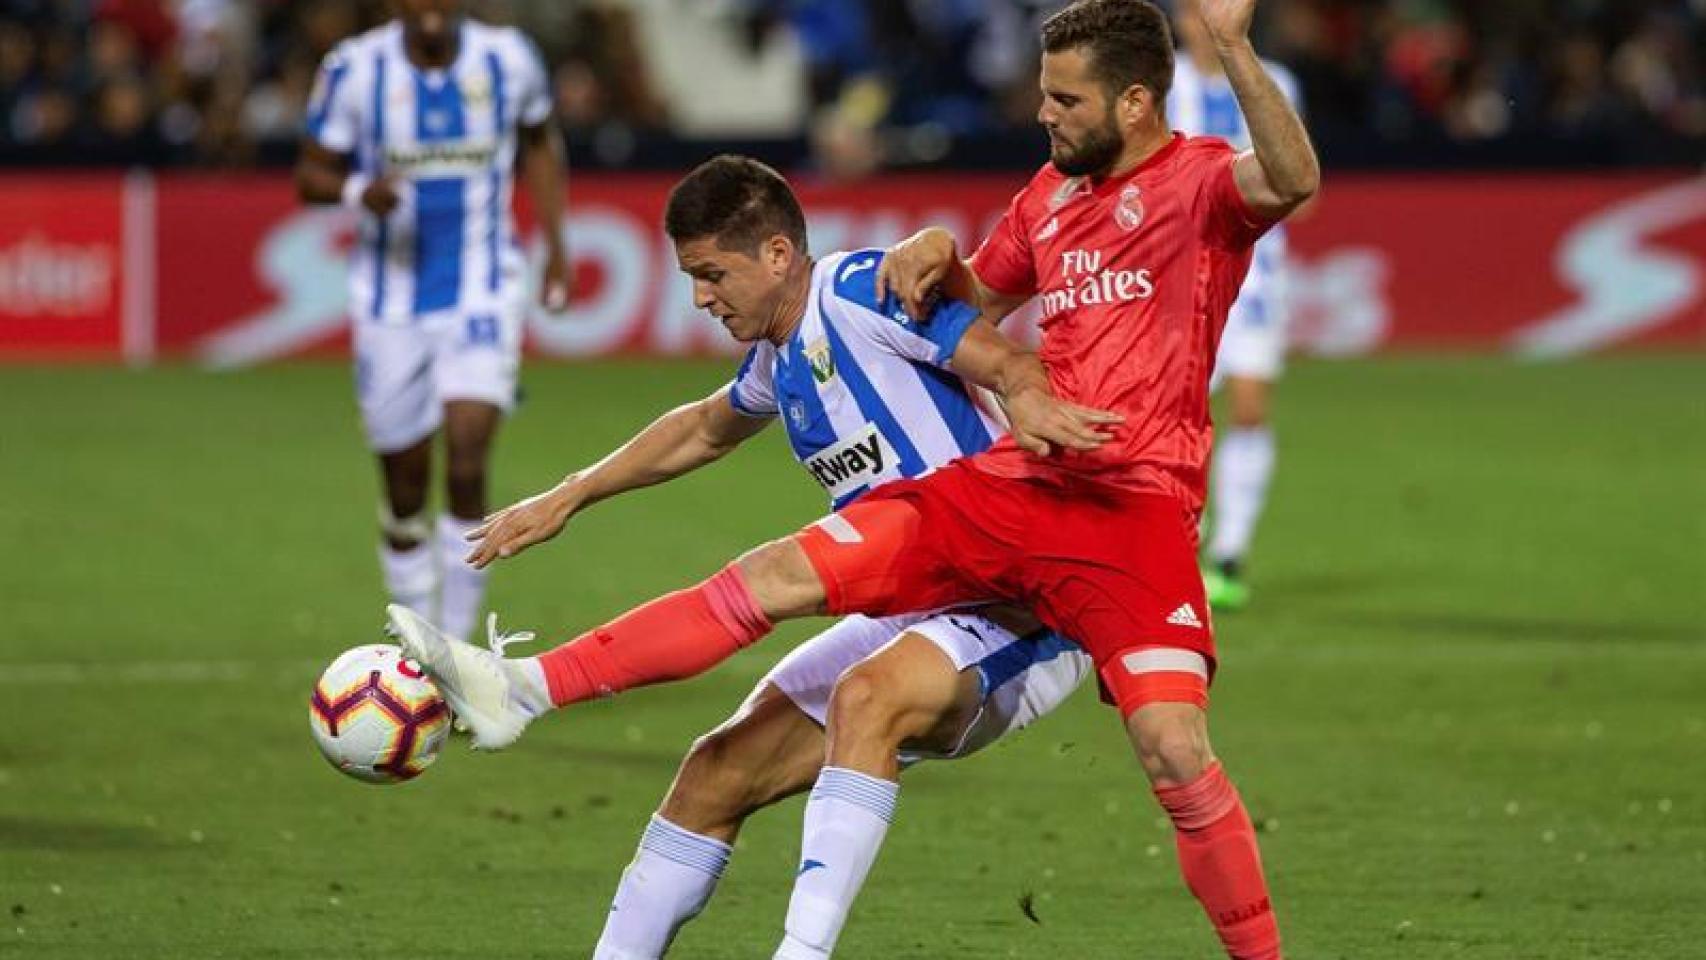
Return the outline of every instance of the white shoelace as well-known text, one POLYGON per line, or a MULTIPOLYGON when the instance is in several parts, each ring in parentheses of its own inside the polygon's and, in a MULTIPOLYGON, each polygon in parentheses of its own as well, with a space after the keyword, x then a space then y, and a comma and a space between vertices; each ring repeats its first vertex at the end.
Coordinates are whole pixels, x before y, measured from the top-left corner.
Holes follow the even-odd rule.
POLYGON ((537 636, 533 631, 520 631, 506 634, 499 631, 498 626, 498 616, 496 612, 489 612, 486 621, 488 645, 489 650, 500 657, 504 657, 506 650, 511 644, 532 642, 537 636))

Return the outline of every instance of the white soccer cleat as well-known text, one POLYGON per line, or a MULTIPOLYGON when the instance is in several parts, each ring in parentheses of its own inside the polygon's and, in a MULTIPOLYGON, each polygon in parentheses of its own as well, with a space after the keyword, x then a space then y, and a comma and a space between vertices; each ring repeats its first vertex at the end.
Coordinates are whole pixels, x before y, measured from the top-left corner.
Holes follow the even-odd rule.
POLYGON ((537 694, 530 696, 512 667, 499 654, 444 635, 437 627, 405 606, 390 603, 387 607, 388 618, 398 631, 404 652, 431 676, 456 716, 467 725, 476 749, 501 750, 517 740, 529 722, 543 710, 537 694))

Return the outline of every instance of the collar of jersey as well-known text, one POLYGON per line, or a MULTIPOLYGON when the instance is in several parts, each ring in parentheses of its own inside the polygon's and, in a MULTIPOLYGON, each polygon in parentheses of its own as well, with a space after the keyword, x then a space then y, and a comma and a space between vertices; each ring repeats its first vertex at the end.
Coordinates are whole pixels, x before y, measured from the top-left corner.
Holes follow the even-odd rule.
POLYGON ((1099 183, 1091 183, 1091 193, 1099 197, 1107 195, 1120 188, 1140 174, 1157 166, 1175 153, 1185 141, 1185 135, 1173 130, 1170 141, 1131 170, 1119 176, 1107 178, 1099 183))

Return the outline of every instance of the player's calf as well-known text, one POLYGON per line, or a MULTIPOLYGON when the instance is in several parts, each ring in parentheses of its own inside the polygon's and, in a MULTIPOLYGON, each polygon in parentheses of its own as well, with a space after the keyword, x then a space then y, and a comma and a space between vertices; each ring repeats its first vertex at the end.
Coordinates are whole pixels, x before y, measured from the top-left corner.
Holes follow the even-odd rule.
POLYGON ((824 758, 824 732, 780 690, 767 683, 728 721, 697 739, 685 757, 658 813, 667 820, 691 831, 731 843, 748 814, 811 788, 824 758))
POLYGON ((682 925, 698 914, 711 898, 743 821, 751 812, 811 787, 823 756, 823 736, 818 726, 773 685, 763 684, 733 718, 694 743, 660 809, 647 826, 634 859, 622 875, 594 960, 651 960, 662 955, 682 925))

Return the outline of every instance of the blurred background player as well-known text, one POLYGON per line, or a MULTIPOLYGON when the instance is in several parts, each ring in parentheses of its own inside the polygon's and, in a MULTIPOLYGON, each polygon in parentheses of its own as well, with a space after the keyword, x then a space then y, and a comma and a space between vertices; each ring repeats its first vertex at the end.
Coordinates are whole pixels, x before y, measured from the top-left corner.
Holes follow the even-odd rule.
MULTIPOLYGON (((1210 518, 1204 577, 1209 603, 1215 609, 1234 611, 1248 604, 1251 592, 1242 572, 1264 503, 1276 460, 1274 432, 1268 421, 1272 388, 1283 369, 1288 323, 1286 230, 1283 224, 1277 225, 1256 243, 1252 264, 1223 331, 1210 390, 1227 390, 1228 410, 1219 423, 1217 446, 1212 458, 1210 518)), ((1198 0, 1176 0, 1173 20, 1179 49, 1172 88, 1165 103, 1172 127, 1188 134, 1222 137, 1242 151, 1250 148, 1249 129, 1198 10, 1198 0)), ((1286 67, 1265 58, 1260 62, 1299 115, 1302 111, 1297 81, 1286 67)))
POLYGON ((492 27, 463 16, 459 0, 396 0, 397 19, 341 44, 325 57, 310 106, 296 178, 300 197, 311 204, 342 204, 360 213, 360 232, 351 257, 349 282, 357 395, 368 442, 379 458, 384 487, 379 550, 386 588, 397 602, 437 611, 447 631, 467 637, 483 600, 486 573, 464 564, 464 534, 479 524, 487 509, 487 462, 501 418, 514 406, 526 299, 523 261, 511 219, 513 171, 520 163, 546 243, 542 303, 554 310, 566 306, 568 270, 562 238, 562 157, 544 67, 529 41, 513 28, 492 27), (433 525, 427 508, 434 438, 442 429, 445 440, 446 507, 433 525))
MULTIPOLYGON (((697 305, 715 315, 735 341, 753 344, 732 382, 659 418, 610 454, 549 490, 498 513, 480 534, 507 557, 558 534, 569 520, 593 504, 709 466, 780 418, 793 453, 838 509, 893 479, 914 475, 990 445, 1005 429, 943 365, 976 363, 971 353, 990 345, 966 334, 980 320, 965 303, 941 302, 925 323, 900 322, 894 299, 878 300, 872 283, 882 252, 867 250, 810 257, 801 208, 784 178, 762 163, 727 155, 702 164, 675 186, 664 219, 697 305)), ((1091 668, 1086 654, 1016 611, 962 611, 930 616, 848 617, 803 643, 760 680, 729 720, 695 741, 623 874, 594 956, 598 960, 650 960, 663 954, 682 925, 702 910, 713 893, 747 815, 811 787, 849 738, 840 734, 879 708, 902 715, 882 730, 887 780, 841 771, 839 788, 814 793, 806 811, 840 832, 881 837, 897 800, 899 767, 910 759, 963 757, 1052 710, 1077 688, 1091 668)), ((878 853, 874 844, 865 855, 811 868, 809 882, 843 883, 855 868, 861 877, 878 853)), ((816 936, 833 940, 846 912, 822 918, 816 936)))

